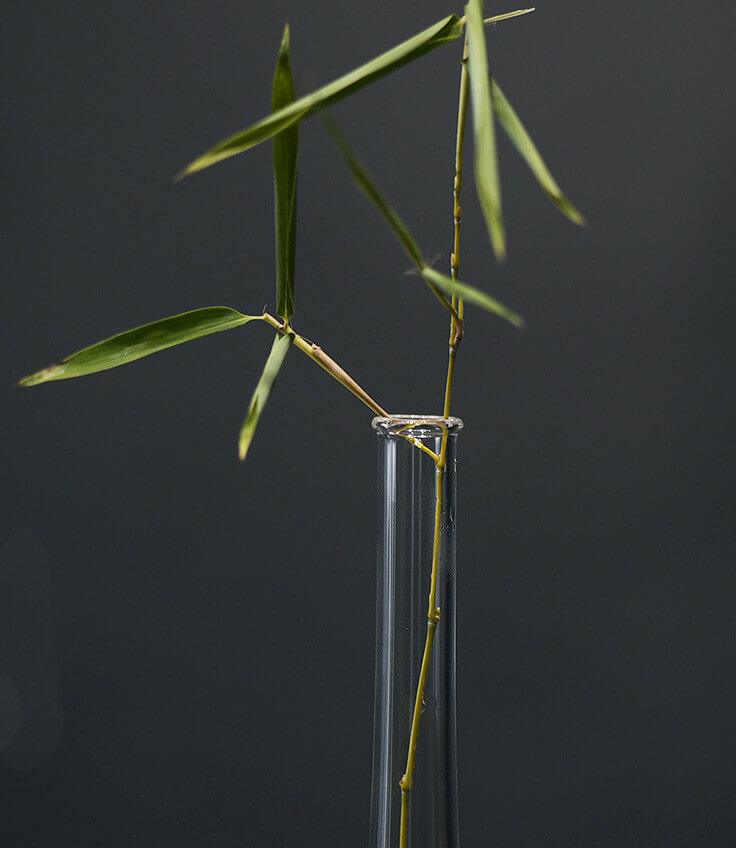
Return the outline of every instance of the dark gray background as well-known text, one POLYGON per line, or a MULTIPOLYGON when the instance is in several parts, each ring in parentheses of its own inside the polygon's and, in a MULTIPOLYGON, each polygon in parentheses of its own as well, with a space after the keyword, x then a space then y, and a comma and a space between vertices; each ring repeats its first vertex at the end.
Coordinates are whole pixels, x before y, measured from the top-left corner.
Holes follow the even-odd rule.
MULTIPOLYGON (((363 845, 367 834, 372 708, 375 444, 367 411, 296 352, 289 357, 245 467, 236 463, 236 431, 270 343, 267 328, 253 324, 106 374, 26 391, 10 390, 16 377, 114 331, 197 306, 226 303, 255 313, 273 300, 272 193, 268 144, 176 186, 170 177, 196 153, 266 112, 274 57, 284 19, 291 20, 296 74, 301 89, 330 79, 452 10, 441 2, 129 2, 7 3, 2 26, 3 287, 2 548, 0 555, 0 783, 3 846, 110 846, 363 845)), ((736 16, 729 3, 673 1, 630 4, 576 0, 552 4, 488 34, 495 71, 562 184, 593 222, 589 231, 576 230, 550 206, 508 144, 501 149, 510 262, 495 268, 471 190, 465 200, 464 276, 516 306, 530 322, 525 335, 473 311, 461 355, 456 408, 462 418, 460 636, 462 828, 465 846, 722 846, 736 844, 733 409, 733 39, 736 16)), ((336 356, 392 411, 436 411, 445 359, 446 322, 373 211, 354 190, 317 120, 302 128, 296 327, 336 356)), ((429 253, 447 253, 458 43, 401 70, 339 106, 336 114, 429 253)))

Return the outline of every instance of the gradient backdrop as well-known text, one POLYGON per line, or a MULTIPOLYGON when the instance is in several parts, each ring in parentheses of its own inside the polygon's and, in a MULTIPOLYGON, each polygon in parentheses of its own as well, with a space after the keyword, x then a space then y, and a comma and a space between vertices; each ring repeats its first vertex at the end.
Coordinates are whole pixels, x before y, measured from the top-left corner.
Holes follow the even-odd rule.
MULTIPOLYGON (((2 23, 2 382, 0 590, 0 787, 3 848, 86 846, 362 846, 367 838, 373 681, 375 449, 369 413, 296 351, 287 361, 245 466, 236 461, 237 430, 271 342, 267 328, 255 325, 200 341, 114 372, 26 391, 11 389, 14 379, 104 335, 195 306, 224 303, 254 312, 273 301, 272 190, 269 145, 175 186, 170 177, 198 152, 267 111, 273 62, 283 23, 291 21, 296 76, 301 91, 333 77, 454 10, 442 2, 129 2, 7 3, 2 23)), ((593 222, 588 232, 574 228, 544 198, 509 144, 501 147, 510 262, 495 268, 472 190, 466 193, 463 275, 520 309, 530 324, 525 335, 473 310, 460 360, 456 410, 467 422, 461 442, 460 675, 462 825, 464 846, 728 846, 736 844, 734 397, 733 40, 736 13, 729 4, 678 0, 633 4, 572 0, 540 3, 539 12, 489 32, 493 68, 561 183, 593 222)), ((296 327, 323 345, 393 411, 437 411, 445 362, 446 322, 371 207, 357 194, 317 120, 302 126, 296 327)), ((430 255, 448 253, 458 43, 401 70, 339 106, 335 113, 430 255)))

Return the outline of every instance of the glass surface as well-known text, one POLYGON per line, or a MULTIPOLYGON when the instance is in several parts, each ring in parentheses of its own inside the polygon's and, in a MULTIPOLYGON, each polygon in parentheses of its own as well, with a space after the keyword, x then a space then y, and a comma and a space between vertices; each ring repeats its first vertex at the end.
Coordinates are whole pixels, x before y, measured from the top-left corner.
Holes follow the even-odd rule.
POLYGON ((448 431, 447 458, 443 487, 437 603, 441 610, 425 692, 410 807, 409 845, 415 848, 456 848, 459 844, 458 817, 456 691, 456 443, 463 421, 425 416, 402 416, 374 419, 373 426, 378 435, 379 522, 378 529, 375 696, 371 820, 369 848, 399 848, 401 793, 399 783, 405 768, 415 696, 427 630, 427 612, 432 561, 437 470, 432 458, 404 438, 411 435, 439 454, 444 428, 448 431))

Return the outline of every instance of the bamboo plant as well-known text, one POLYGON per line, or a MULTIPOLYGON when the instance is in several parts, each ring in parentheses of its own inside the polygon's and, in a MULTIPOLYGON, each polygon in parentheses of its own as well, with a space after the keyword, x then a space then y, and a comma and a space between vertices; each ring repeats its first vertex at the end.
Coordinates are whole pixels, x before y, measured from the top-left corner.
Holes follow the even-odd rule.
MULTIPOLYGON (((299 127, 302 120, 319 112, 356 185, 374 205, 416 269, 417 274, 448 316, 449 354, 441 402, 442 419, 451 416, 456 362, 463 334, 466 303, 477 306, 521 329, 524 319, 493 296, 459 278, 461 250, 461 195, 464 177, 466 126, 471 111, 473 131, 473 174, 479 202, 496 259, 503 262, 506 250, 495 128, 496 121, 526 163, 541 188, 564 215, 578 225, 585 220, 560 189, 526 129, 489 68, 484 27, 534 12, 532 7, 484 18, 482 0, 469 0, 462 16, 452 14, 331 82, 303 96, 297 96, 291 69, 289 27, 287 23, 278 51, 272 87, 272 112, 257 122, 233 134, 195 159, 176 176, 179 180, 272 139, 275 222, 276 313, 246 314, 227 306, 209 306, 174 315, 110 336, 18 381, 22 387, 78 377, 124 365, 170 347, 259 321, 274 330, 273 342, 261 376, 251 398, 239 436, 238 450, 241 461, 246 458, 271 391, 291 346, 296 347, 378 416, 391 415, 321 347, 295 330, 295 264, 299 127), (405 223, 375 183, 370 174, 325 109, 381 77, 453 41, 462 46, 454 159, 454 176, 451 188, 453 227, 448 276, 431 266, 405 223)), ((408 846, 409 807, 416 758, 424 690, 441 612, 436 603, 440 552, 439 533, 447 442, 446 429, 438 453, 408 434, 411 445, 429 455, 436 466, 435 527, 430 576, 426 640, 416 690, 405 769, 396 791, 401 793, 400 848, 408 846)))

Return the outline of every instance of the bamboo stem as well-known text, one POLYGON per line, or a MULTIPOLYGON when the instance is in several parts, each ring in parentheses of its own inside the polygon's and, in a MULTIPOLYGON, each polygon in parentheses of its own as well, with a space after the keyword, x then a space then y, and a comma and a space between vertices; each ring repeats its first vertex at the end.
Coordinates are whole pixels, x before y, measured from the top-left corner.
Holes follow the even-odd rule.
MULTIPOLYGON (((466 41, 464 46, 459 88, 457 127, 455 153, 455 168, 453 182, 453 248, 450 259, 451 278, 457 281, 460 265, 462 209, 460 199, 461 195, 465 130, 467 119, 469 92, 469 77, 467 67, 468 46, 466 41)), ((444 418, 450 416, 457 350, 462 338, 464 314, 464 302, 453 295, 453 305, 456 309, 459 320, 451 319, 448 359, 448 364, 443 407, 444 418)))
MULTIPOLYGON (((408 848, 409 838, 410 803, 419 737, 422 708, 431 661, 435 636, 442 612, 437 604, 437 588, 441 550, 441 539, 444 485, 448 438, 448 430, 445 425, 439 455, 432 451, 418 439, 398 433, 432 458, 436 468, 435 510, 431 573, 427 612, 427 630, 414 703, 405 770, 400 781, 401 797, 400 848, 408 848)), ((467 68, 467 43, 465 41, 460 79, 453 187, 453 247, 450 259, 451 278, 457 281, 460 262, 462 209, 460 199, 461 194, 465 130, 467 119, 469 92, 469 78, 467 68)), ((376 413, 386 417, 390 417, 354 379, 320 348, 295 333, 294 344, 376 413)), ((450 324, 448 362, 443 407, 443 418, 449 418, 451 410, 457 352, 463 335, 464 301, 453 294, 450 306, 450 324)), ((264 319, 278 331, 283 332, 285 327, 271 316, 264 313, 264 319)), ((499 20, 527 13, 530 9, 498 17, 499 20)))
MULTIPOLYGON (((414 776, 423 702, 429 673, 435 636, 442 612, 437 604, 437 587, 440 561, 444 482, 449 432, 445 424, 439 455, 417 439, 397 431, 404 438, 433 459, 436 469, 435 511, 431 571, 427 613, 427 630, 414 703, 405 771, 400 780, 401 797, 400 848, 408 848, 409 838, 410 802, 414 776)), ((465 129, 467 121, 469 93, 469 77, 467 68, 468 46, 465 40, 463 51, 459 92, 453 187, 453 247, 450 259, 451 278, 457 281, 460 263, 462 209, 460 201, 462 181, 465 129)), ((448 361, 443 406, 443 418, 449 418, 451 411, 457 353, 463 334, 465 304, 461 298, 453 294, 450 302, 443 294, 430 285, 435 295, 450 313, 450 323, 448 361)), ((318 347, 295 334, 294 344, 376 413, 386 417, 391 417, 341 367, 318 347)), ((484 24, 492 24, 533 12, 533 7, 495 16, 484 20, 484 24)), ((281 333, 285 327, 271 316, 264 313, 264 319, 281 333)))
MULTIPOLYGON (((445 426, 440 452, 436 462, 436 481, 434 531, 430 584, 427 613, 427 631, 414 704, 405 771, 400 781, 401 797, 400 848, 408 848, 409 837, 410 803, 418 743, 422 708, 432 655, 435 636, 442 612, 437 604, 437 587, 441 549, 441 539, 444 483, 448 438, 448 430, 445 426)), ((460 259, 460 233, 462 214, 460 199, 461 191, 465 128, 467 120, 469 85, 467 66, 467 41, 464 47, 460 80, 453 188, 453 220, 454 234, 450 265, 452 279, 457 281, 460 259)), ((443 407, 443 418, 449 418, 451 409, 456 358, 463 331, 464 302, 453 294, 452 303, 454 313, 451 317, 450 328, 448 364, 443 407)))

